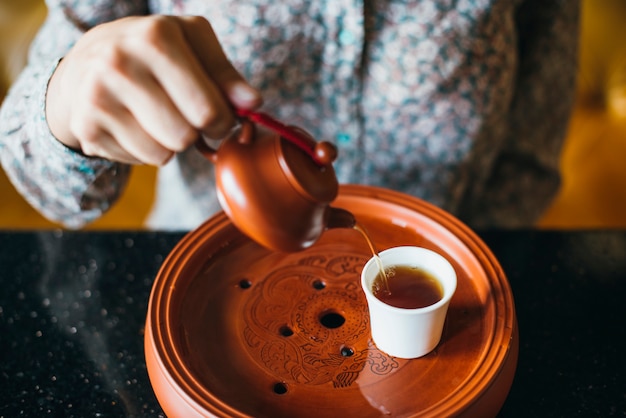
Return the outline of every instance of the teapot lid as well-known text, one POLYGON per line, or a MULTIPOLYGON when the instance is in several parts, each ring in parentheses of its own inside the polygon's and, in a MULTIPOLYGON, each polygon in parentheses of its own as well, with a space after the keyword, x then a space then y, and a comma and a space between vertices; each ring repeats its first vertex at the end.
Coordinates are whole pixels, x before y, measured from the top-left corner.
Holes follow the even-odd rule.
POLYGON ((238 115, 271 129, 280 136, 280 140, 276 141, 275 153, 283 172, 292 186, 304 197, 318 203, 322 202, 327 203, 332 201, 337 197, 339 185, 332 164, 337 156, 337 149, 331 142, 317 142, 307 131, 295 126, 287 126, 264 113, 237 109, 238 115))
POLYGON ((280 141, 276 141, 276 147, 277 157, 281 166, 290 183, 303 196, 316 202, 331 202, 337 197, 338 191, 338 183, 333 166, 331 161, 325 164, 320 164, 317 162, 301 149, 281 136, 280 141))

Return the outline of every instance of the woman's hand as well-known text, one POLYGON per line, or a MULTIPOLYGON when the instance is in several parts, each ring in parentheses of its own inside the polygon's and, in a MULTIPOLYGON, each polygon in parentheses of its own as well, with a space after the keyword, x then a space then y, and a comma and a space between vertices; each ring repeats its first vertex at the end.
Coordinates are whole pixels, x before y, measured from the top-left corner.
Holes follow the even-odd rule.
POLYGON ((174 154, 187 148, 195 142, 201 133, 208 138, 219 139, 227 135, 235 124, 233 106, 249 110, 258 107, 262 100, 259 92, 250 86, 233 67, 226 57, 208 21, 200 17, 147 16, 126 18, 97 26, 86 33, 63 59, 50 80, 46 102, 46 114, 51 131, 59 141, 88 155, 126 163, 160 165, 166 163, 174 154))

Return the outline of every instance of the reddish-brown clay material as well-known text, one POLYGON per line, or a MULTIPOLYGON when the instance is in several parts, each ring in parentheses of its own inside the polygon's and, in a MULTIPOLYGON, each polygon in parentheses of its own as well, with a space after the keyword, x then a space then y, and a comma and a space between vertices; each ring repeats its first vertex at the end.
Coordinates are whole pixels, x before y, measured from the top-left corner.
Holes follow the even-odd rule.
POLYGON ((452 263, 458 274, 457 290, 451 302, 442 339, 435 351, 414 361, 391 357, 378 350, 371 340, 366 301, 359 284, 360 272, 371 253, 362 235, 351 229, 330 229, 312 247, 297 253, 273 252, 245 237, 222 212, 184 237, 165 261, 155 281, 150 300, 145 333, 146 360, 150 379, 160 403, 169 417, 377 417, 381 416, 432 417, 450 416, 493 417, 499 411, 510 389, 517 364, 518 336, 513 297, 505 275, 489 249, 470 229, 448 214, 420 200, 396 192, 364 186, 342 186, 334 206, 348 210, 367 231, 378 250, 401 245, 418 245, 438 251, 452 263))
MULTIPOLYGON (((243 232, 257 242, 271 249, 287 252, 299 251, 314 244, 328 227, 327 219, 345 219, 332 216, 333 212, 328 204, 336 198, 338 191, 338 183, 331 163, 336 154, 326 149, 331 144, 318 143, 327 165, 320 165, 309 155, 274 131, 244 119, 239 129, 235 130, 231 136, 223 141, 216 151, 200 141, 197 148, 215 165, 218 196, 222 207, 233 223, 243 232)), ((352 227, 353 219, 341 225, 334 221, 333 227, 352 227)), ((304 131, 297 129, 298 134, 316 144, 304 131)))

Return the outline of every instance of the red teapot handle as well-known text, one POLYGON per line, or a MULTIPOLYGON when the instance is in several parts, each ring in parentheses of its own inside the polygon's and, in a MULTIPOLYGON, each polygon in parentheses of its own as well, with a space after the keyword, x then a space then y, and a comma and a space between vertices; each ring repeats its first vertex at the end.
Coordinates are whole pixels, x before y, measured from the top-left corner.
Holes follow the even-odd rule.
POLYGON ((235 111, 238 116, 267 127, 275 131, 282 137, 288 140, 309 155, 318 165, 323 166, 329 165, 337 158, 337 150, 335 146, 329 142, 317 142, 311 139, 308 135, 296 128, 286 125, 267 114, 262 112, 258 112, 242 109, 236 109, 235 111))

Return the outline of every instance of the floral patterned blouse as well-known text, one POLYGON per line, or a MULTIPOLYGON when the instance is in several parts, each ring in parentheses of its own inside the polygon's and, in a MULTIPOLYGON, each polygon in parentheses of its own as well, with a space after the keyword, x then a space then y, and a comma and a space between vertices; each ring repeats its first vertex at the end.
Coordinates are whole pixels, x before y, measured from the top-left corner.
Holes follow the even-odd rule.
MULTIPOLYGON (((579 3, 568 0, 152 0, 47 0, 49 15, 31 47, 29 63, 4 100, 0 114, 0 154, 3 167, 20 193, 46 216, 74 229, 83 226, 109 209, 123 191, 132 167, 82 155, 65 147, 50 134, 45 117, 45 95, 48 81, 59 61, 81 35, 83 29, 74 24, 77 18, 88 27, 129 15, 160 14, 202 14, 211 22, 229 58, 246 78, 264 94, 264 112, 306 129, 317 139, 335 142, 340 154, 334 165, 340 182, 382 186, 418 196, 454 214, 473 227, 497 226, 506 227, 531 226, 550 202, 559 187, 559 156, 572 106, 576 73, 579 3)), ((157 196, 148 226, 161 229, 192 229, 219 209, 214 188, 213 166, 193 147, 175 157, 159 171, 157 196)))

